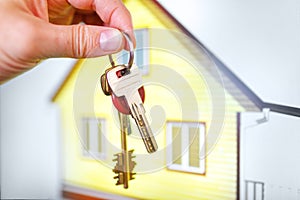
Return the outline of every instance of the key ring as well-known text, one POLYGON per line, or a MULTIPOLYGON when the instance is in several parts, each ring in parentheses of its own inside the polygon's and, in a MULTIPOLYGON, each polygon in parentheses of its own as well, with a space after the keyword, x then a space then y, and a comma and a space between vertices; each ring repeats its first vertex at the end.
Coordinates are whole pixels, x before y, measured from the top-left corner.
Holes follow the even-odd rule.
MULTIPOLYGON (((134 48, 133 43, 130 37, 126 32, 122 32, 123 36, 124 36, 129 47, 129 57, 127 69, 129 69, 130 70, 132 66, 134 58, 134 48)), ((110 53, 109 58, 110 62, 112 66, 115 66, 115 62, 114 62, 111 54, 110 53)))

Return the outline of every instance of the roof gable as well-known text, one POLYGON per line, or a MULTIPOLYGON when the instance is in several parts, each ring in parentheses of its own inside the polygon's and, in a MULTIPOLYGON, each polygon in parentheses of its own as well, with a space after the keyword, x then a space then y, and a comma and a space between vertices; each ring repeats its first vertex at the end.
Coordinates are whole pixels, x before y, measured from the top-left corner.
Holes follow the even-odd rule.
MULTIPOLYGON (((257 105, 252 102, 247 96, 232 83, 230 78, 227 78, 225 74, 220 71, 212 61, 208 55, 209 52, 192 37, 184 32, 184 27, 179 24, 174 18, 155 1, 143 2, 138 2, 138 6, 144 6, 148 13, 145 14, 144 10, 138 8, 141 12, 139 15, 134 12, 133 20, 136 21, 135 25, 138 27, 153 26, 149 30, 149 34, 151 38, 151 42, 150 46, 145 48, 161 49, 170 50, 177 49, 175 53, 180 54, 181 57, 184 57, 185 62, 189 62, 200 71, 202 77, 208 85, 206 86, 212 91, 216 82, 227 90, 245 110, 253 111, 257 111, 258 109, 257 105), (147 14, 146 21, 143 17, 142 21, 139 17, 147 14), (169 38, 176 38, 176 42, 169 38), (165 26, 167 29, 161 29, 165 26), (134 18, 139 18, 138 21, 134 18), (158 27, 160 29, 154 29, 158 27), (179 43, 181 47, 178 47, 179 43)), ((84 61, 83 60, 79 60, 67 77, 53 98, 53 102, 55 100, 64 86, 70 80, 72 76, 76 76, 77 72, 84 61)), ((173 57, 167 58, 164 57, 156 59, 157 64, 161 65, 165 64, 165 59, 167 59, 167 66, 172 63, 177 64, 173 57)), ((210 92, 213 99, 217 99, 219 94, 216 92, 210 92)), ((100 60, 109 61, 105 57, 100 60)), ((194 74, 184 76, 194 76, 195 72, 194 74)), ((127 1, 132 3, 134 1, 127 1)))

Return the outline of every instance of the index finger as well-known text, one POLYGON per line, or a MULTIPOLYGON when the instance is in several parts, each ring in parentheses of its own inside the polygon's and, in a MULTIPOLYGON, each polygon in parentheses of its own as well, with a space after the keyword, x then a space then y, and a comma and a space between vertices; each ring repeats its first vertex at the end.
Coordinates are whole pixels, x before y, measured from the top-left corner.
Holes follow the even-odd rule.
MULTIPOLYGON (((130 12, 128 10, 122 2, 121 0, 68 0, 69 3, 74 7, 78 9, 88 10, 92 10, 96 12, 103 22, 105 26, 107 26, 118 29, 125 32, 129 34, 132 40, 135 47, 136 42, 135 37, 133 31, 133 26, 130 12)), ((127 46, 126 44, 127 48, 128 50, 128 44, 127 46)))

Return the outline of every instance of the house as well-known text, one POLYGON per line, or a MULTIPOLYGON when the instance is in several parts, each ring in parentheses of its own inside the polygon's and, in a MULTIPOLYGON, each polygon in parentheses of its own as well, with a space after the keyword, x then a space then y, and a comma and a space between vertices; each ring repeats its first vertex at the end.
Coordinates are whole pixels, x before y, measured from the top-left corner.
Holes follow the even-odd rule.
MULTIPOLYGON (((249 111, 259 111, 267 106, 278 112, 281 108, 263 102, 198 41, 171 15, 156 1, 142 1, 126 0, 125 4, 131 12, 137 36, 136 63, 142 72, 146 93, 145 107, 159 147, 158 151, 153 154, 147 154, 134 123, 132 123, 132 133, 128 138, 129 149, 134 149, 135 160, 137 164, 134 170, 137 174, 134 180, 130 181, 128 190, 115 185, 113 155, 120 152, 120 139, 118 117, 117 113, 112 104, 111 99, 103 94, 99 81, 101 76, 110 65, 108 57, 79 60, 70 72, 53 98, 53 102, 57 103, 61 110, 61 120, 63 139, 63 165, 64 197, 75 198, 92 196, 99 199, 111 198, 120 199, 234 199, 239 198, 239 170, 238 113, 249 111)), ((114 57, 119 63, 126 62, 126 52, 122 52, 114 57)))

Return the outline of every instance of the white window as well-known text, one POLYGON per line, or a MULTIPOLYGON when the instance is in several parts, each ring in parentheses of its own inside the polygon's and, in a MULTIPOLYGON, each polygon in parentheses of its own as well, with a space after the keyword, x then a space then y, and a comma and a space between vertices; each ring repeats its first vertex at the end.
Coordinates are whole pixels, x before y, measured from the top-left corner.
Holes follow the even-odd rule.
POLYGON ((176 170, 201 174, 205 174, 205 148, 206 144, 205 139, 205 124, 197 122, 167 122, 167 161, 168 169, 176 170))
MULTIPOLYGON (((143 75, 145 75, 149 73, 149 48, 148 50, 149 42, 149 38, 148 29, 137 29, 133 32, 135 33, 136 41, 136 46, 135 53, 134 62, 138 67, 141 71, 143 75)), ((123 50, 124 51, 121 51, 118 57, 118 63, 121 64, 127 64, 128 62, 128 57, 129 55, 127 51, 123 50)))
POLYGON ((104 159, 105 157, 105 119, 99 118, 83 118, 82 121, 82 128, 83 126, 82 133, 82 139, 83 155, 89 157, 100 159, 104 159))

